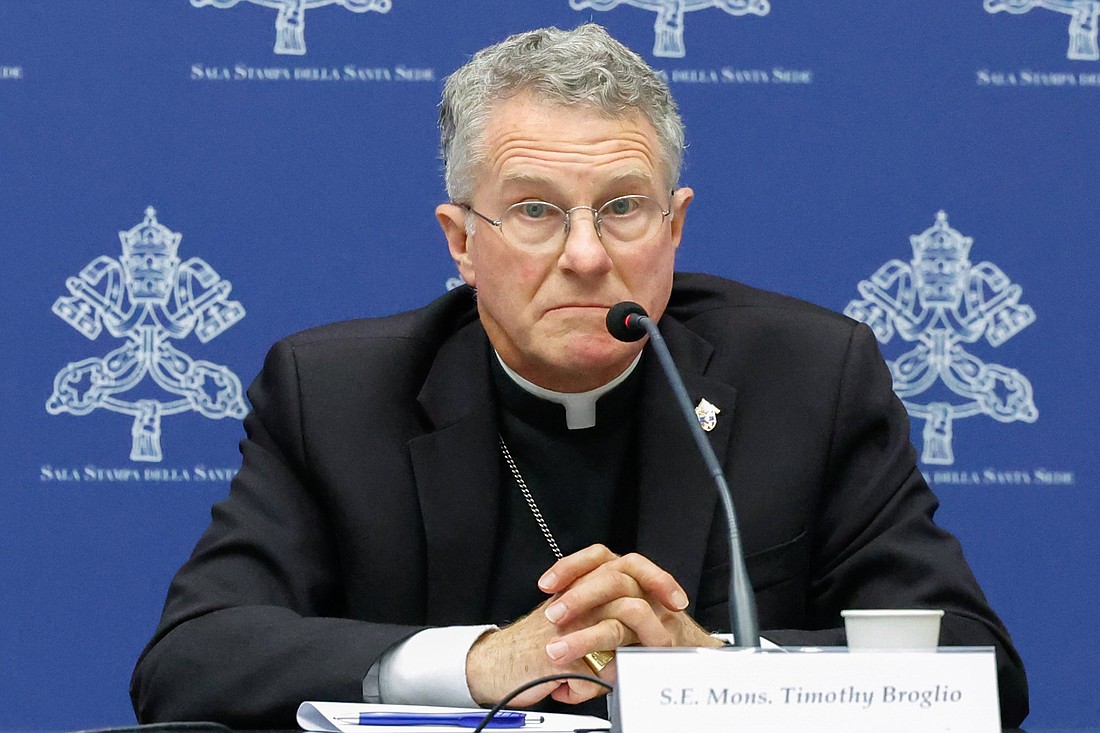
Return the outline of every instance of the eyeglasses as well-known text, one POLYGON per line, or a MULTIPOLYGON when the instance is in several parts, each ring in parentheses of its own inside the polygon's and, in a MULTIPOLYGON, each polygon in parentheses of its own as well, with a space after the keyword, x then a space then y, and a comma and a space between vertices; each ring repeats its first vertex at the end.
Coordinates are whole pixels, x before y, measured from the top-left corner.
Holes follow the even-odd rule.
POLYGON ((518 248, 539 251, 555 250, 563 247, 571 228, 572 214, 580 209, 593 212, 593 223, 599 239, 606 246, 645 244, 656 235, 672 208, 664 210, 656 200, 644 195, 626 195, 612 199, 600 207, 576 206, 566 210, 554 204, 539 200, 520 201, 510 206, 495 220, 475 210, 467 204, 459 205, 498 229, 508 243, 518 248))

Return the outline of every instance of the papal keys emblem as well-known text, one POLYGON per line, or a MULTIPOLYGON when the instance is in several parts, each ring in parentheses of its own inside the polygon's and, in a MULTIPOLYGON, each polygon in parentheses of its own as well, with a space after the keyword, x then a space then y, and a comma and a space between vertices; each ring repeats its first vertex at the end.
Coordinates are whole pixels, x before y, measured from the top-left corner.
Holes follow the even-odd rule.
POLYGON ((598 11, 610 10, 621 4, 625 4, 657 12, 654 27, 655 38, 653 52, 655 57, 682 58, 687 54, 684 38, 684 13, 710 8, 717 8, 731 15, 740 16, 751 14, 759 16, 767 15, 770 10, 769 0, 570 0, 570 6, 575 10, 590 9, 598 11))
MULTIPOLYGON (((276 41, 273 52, 282 55, 302 55, 306 54, 305 27, 305 13, 307 9, 336 4, 352 12, 359 13, 370 11, 381 13, 388 13, 392 6, 392 0, 245 0, 254 4, 276 9, 276 41)), ((192 6, 197 7, 212 6, 223 9, 235 6, 243 0, 190 0, 192 6)))
POLYGON ((1066 57, 1072 60, 1100 60, 1100 46, 1098 46, 1098 19, 1100 19, 1100 0, 984 0, 984 7, 988 13, 1006 12, 1012 14, 1024 14, 1035 8, 1041 8, 1061 13, 1069 16, 1069 41, 1066 57))
POLYGON ((908 262, 893 259, 857 286, 862 298, 850 301, 843 313, 869 325, 880 343, 887 344, 895 334, 916 346, 889 363, 894 389, 912 417, 924 419, 922 462, 947 466, 955 462, 952 444, 954 420, 983 414, 1001 423, 1020 421, 1031 423, 1038 418, 1031 383, 1018 370, 980 360, 964 348, 984 338, 992 347, 999 347, 1036 320, 1035 311, 1028 305, 1020 303, 1022 287, 1012 283, 1000 268, 986 261, 973 265, 967 257, 974 240, 949 226, 946 213, 939 211, 934 225, 918 236, 910 236, 914 258, 908 262), (926 394, 926 401, 916 401, 916 395, 926 394))
POLYGON ((230 297, 231 284, 219 276, 204 260, 194 257, 181 262, 176 252, 183 236, 158 223, 155 210, 149 207, 141 224, 119 234, 123 255, 117 260, 103 255, 96 258, 65 283, 70 295, 58 298, 51 310, 89 340, 96 340, 104 330, 125 343, 101 357, 92 357, 68 364, 55 375, 53 391, 45 407, 50 414, 68 413, 82 416, 101 409, 133 416, 131 460, 155 462, 162 460, 160 440, 162 416, 192 411, 211 419, 244 417, 247 411, 239 379, 227 367, 190 357, 171 344, 194 333, 201 343, 210 342, 245 316, 245 308, 230 297))

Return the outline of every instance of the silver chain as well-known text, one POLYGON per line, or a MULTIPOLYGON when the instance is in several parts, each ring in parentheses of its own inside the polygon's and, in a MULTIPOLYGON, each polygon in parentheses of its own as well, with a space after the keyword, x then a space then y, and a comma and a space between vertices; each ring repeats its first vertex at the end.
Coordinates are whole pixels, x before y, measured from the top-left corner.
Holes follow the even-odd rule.
MULTIPOLYGON (((562 559, 563 555, 554 538, 520 472, 502 436, 498 435, 498 439, 502 454, 516 482, 544 537, 548 543, 556 559, 562 559)), ((596 675, 615 659, 615 651, 593 651, 584 655, 583 659, 592 671, 596 675)))
POLYGON ((499 443, 502 454, 534 518, 556 559, 563 559, 563 554, 543 517, 539 508, 525 482, 502 436, 498 435, 499 443))

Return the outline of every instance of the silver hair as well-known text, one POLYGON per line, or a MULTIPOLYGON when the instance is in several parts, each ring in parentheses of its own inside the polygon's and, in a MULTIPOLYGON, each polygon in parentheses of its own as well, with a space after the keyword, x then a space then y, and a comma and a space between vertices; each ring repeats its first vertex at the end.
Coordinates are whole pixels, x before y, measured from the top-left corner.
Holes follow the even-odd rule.
POLYGON ((484 157, 484 132, 496 102, 527 91, 548 102, 592 108, 615 119, 641 113, 655 128, 661 154, 662 172, 670 189, 678 182, 684 147, 684 128, 667 84, 641 57, 610 36, 601 26, 589 22, 569 31, 545 28, 517 34, 482 50, 447 78, 444 86, 439 119, 446 188, 452 201, 469 202, 477 169, 484 157))

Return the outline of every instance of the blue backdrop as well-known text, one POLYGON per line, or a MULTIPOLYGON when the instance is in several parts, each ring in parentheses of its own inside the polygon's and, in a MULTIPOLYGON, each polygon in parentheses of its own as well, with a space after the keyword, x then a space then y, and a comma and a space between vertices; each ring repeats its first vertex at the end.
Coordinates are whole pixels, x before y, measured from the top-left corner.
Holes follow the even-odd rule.
POLYGON ((455 273, 431 211, 443 197, 434 117, 442 79, 475 51, 520 29, 597 20, 666 74, 682 107, 690 141, 683 181, 696 190, 678 266, 718 273, 854 314, 875 326, 911 414, 923 469, 943 501, 939 521, 959 535, 991 601, 1005 619, 1029 667, 1035 726, 1100 723, 1093 662, 1100 643, 1096 611, 1100 576, 1095 316, 1100 91, 1096 0, 930 0, 921 3, 803 2, 796 0, 131 0, 0 0, 0 250, 5 265, 0 470, 0 730, 63 729, 131 722, 127 688, 132 663, 155 626, 168 581, 188 554, 239 461, 241 397, 270 343, 287 333, 322 322, 406 310, 442 293, 455 273), (173 277, 151 278, 150 261, 173 277))

